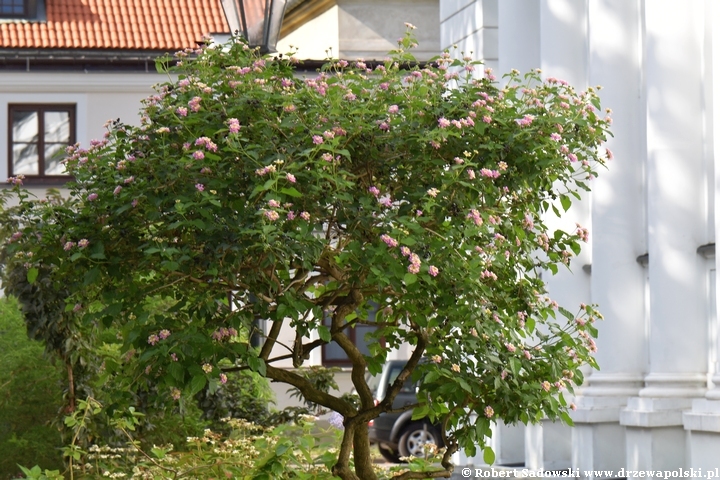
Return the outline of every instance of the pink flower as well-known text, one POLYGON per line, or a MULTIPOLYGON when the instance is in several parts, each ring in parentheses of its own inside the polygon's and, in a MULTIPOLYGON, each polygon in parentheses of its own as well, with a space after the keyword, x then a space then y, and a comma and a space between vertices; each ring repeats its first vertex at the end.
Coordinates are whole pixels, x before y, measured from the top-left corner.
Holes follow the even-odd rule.
POLYGON ((189 106, 191 111, 194 112, 198 112, 200 109, 200 105, 201 97, 193 97, 193 99, 188 102, 188 106, 189 106))
POLYGON ((467 171, 468 177, 472 180, 474 180, 476 177, 475 173, 473 169, 468 169, 467 171))
POLYGON ((561 136, 559 134, 555 133, 551 133, 550 136, 551 139, 555 141, 559 141, 561 140, 561 136))
POLYGON ((178 401, 181 397, 181 391, 178 389, 173 387, 171 390, 171 396, 174 400, 178 401))
POLYGON ((377 187, 373 186, 371 186, 368 190, 373 196, 377 197, 380 193, 379 189, 377 187))
POLYGON ((227 122, 228 124, 228 128, 230 133, 238 133, 240 129, 240 125, 238 119, 234 118, 230 118, 227 122))
POLYGON ((271 221, 275 221, 279 219, 279 213, 273 210, 265 210, 263 213, 266 218, 271 221))
POLYGON ((183 117, 187 116, 188 110, 186 107, 178 107, 176 110, 177 115, 183 117))
POLYGON ((98 198, 98 194, 96 193, 92 193, 88 195, 87 198, 88 201, 94 201, 98 198))
POLYGON ((219 379, 221 383, 222 384, 226 384, 228 379, 226 374, 222 373, 219 375, 219 379))
POLYGON ((395 239, 386 234, 382 234, 380 238, 386 245, 392 248, 397 247, 399 242, 395 239))
POLYGON ((402 255, 405 256, 409 256, 411 253, 410 249, 406 246, 402 246, 400 250, 402 255))
POLYGON ((135 178, 134 176, 129 176, 131 177, 125 178, 123 182, 126 184, 132 183, 133 182, 135 178))
POLYGON ((324 140, 322 136, 318 135, 314 135, 312 138, 314 144, 318 145, 324 143, 324 140))
POLYGON ((379 204, 383 206, 388 208, 392 206, 392 200, 389 198, 391 197, 384 197, 378 200, 379 204))
POLYGON ((147 341, 148 341, 149 344, 154 346, 154 345, 158 343, 160 339, 159 338, 157 335, 153 334, 149 336, 147 341))
POLYGON ((276 200, 272 199, 268 201, 268 206, 272 208, 276 208, 280 207, 280 203, 276 200))
POLYGON ((435 188, 430 188, 432 189, 427 190, 427 194, 432 197, 434 198, 438 196, 439 190, 435 188))
POLYGON ((534 118, 534 116, 527 114, 529 115, 525 115, 522 119, 517 119, 515 120, 518 125, 522 127, 528 126, 533 122, 534 118))
POLYGON ((195 185, 195 188, 200 192, 204 191, 205 187, 203 184, 199 183, 195 185))
POLYGON ((516 351, 516 347, 512 344, 510 343, 506 343, 505 345, 507 349, 510 353, 514 353, 516 351))
POLYGON ((173 352, 173 353, 170 354, 170 358, 175 362, 179 361, 178 360, 177 354, 173 352))
POLYGON ((541 385, 543 390, 544 390, 547 392, 549 392, 552 386, 549 381, 543 381, 541 385))
POLYGON ((295 214, 292 210, 287 213, 287 219, 290 220, 294 220, 295 218, 295 214))
POLYGON ((289 173, 287 173, 286 176, 287 181, 291 183, 296 183, 296 178, 293 174, 289 173))
POLYGON ((380 122, 379 125, 379 129, 385 131, 389 131, 390 127, 388 123, 386 122, 380 122))
POLYGON ((483 122, 488 124, 492 122, 492 118, 490 116, 486 115, 485 114, 482 118, 482 120, 483 122))
POLYGON ((567 156, 568 160, 571 162, 577 162, 578 159, 576 155, 572 153, 568 153, 567 156))
POLYGON ((447 128, 451 123, 446 118, 442 117, 439 119, 438 120, 438 126, 441 128, 447 128))
POLYGON ((399 109, 398 105, 391 105, 388 109, 388 113, 390 114, 394 114, 398 113, 399 109))
POLYGON ((304 211, 300 213, 300 216, 303 220, 308 221, 310 220, 310 214, 306 211, 304 211))
POLYGON ((196 150, 192 155, 195 160, 201 160, 205 158, 205 157, 204 153, 200 150, 196 150))
POLYGON ((486 406, 484 410, 485 416, 488 418, 492 418, 494 414, 494 409, 490 406, 486 406))
POLYGON ((85 248, 89 245, 89 241, 86 239, 81 239, 78 243, 78 247, 81 248, 85 248))
POLYGON ((608 160, 612 160, 614 157, 613 153, 610 149, 606 148, 606 155, 608 160))
POLYGON ((66 242, 63 247, 65 251, 69 251, 70 250, 76 245, 75 242, 66 242))
POLYGON ((436 267, 432 265, 428 268, 428 272, 431 276, 436 277, 439 273, 439 269, 436 267))
POLYGON ((122 186, 117 185, 113 192, 113 195, 117 196, 122 190, 122 186))

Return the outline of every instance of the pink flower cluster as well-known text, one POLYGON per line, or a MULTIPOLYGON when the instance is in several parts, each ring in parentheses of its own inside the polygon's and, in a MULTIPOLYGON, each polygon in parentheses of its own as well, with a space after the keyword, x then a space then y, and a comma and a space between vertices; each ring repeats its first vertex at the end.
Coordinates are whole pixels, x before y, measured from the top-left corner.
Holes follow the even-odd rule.
POLYGON ((534 118, 534 116, 527 114, 521 119, 516 119, 515 121, 519 126, 524 127, 528 126, 533 122, 534 118))
POLYGON ((479 211, 477 209, 473 209, 467 214, 467 218, 471 218, 475 224, 476 226, 480 226, 483 224, 483 220, 481 215, 479 211))
POLYGON ((157 334, 153 334, 148 337, 148 342, 149 344, 154 346, 156 344, 161 340, 168 338, 171 334, 170 330, 164 329, 157 334))
POLYGON ((580 224, 576 223, 576 235, 584 242, 588 242, 589 238, 589 231, 588 229, 581 226, 580 224))
POLYGON ((270 165, 256 170, 255 173, 259 176, 263 176, 269 173, 273 173, 277 170, 276 169, 275 165, 270 165))
POLYGON ((205 147, 208 151, 216 152, 217 150, 217 146, 210 138, 203 136, 204 137, 200 137, 194 142, 195 146, 201 146, 205 147))
POLYGON ((198 112, 200 109, 200 103, 202 99, 201 98, 196 96, 188 102, 188 106, 192 112, 198 112))
POLYGON ((386 234, 382 234, 380 238, 387 246, 393 248, 398 246, 399 242, 395 239, 386 234))
POLYGON ((226 338, 230 338, 234 337, 238 335, 238 331, 234 328, 227 328, 223 327, 212 333, 211 338, 216 341, 219 342, 226 338))
POLYGON ((485 168, 484 168, 480 170, 480 175, 484 177, 493 178, 497 178, 500 176, 500 172, 496 170, 492 170, 485 168))
POLYGON ((238 119, 234 118, 231 118, 227 120, 228 128, 229 132, 232 133, 238 133, 240 129, 240 124, 238 119))
POLYGON ((410 264, 408 267, 408 272, 412 274, 416 274, 419 273, 420 269, 421 262, 419 257, 418 255, 414 253, 410 253, 409 258, 410 264))
POLYGON ((481 273, 481 278, 488 278, 494 280, 492 281, 497 280, 497 275, 494 273, 488 270, 486 270, 481 273))

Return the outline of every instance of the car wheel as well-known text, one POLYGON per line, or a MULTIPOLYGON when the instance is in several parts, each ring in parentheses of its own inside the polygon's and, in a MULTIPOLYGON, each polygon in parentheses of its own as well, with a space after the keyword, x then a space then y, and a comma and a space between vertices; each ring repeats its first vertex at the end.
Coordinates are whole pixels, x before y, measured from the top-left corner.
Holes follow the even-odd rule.
POLYGON ((378 448, 380 453, 388 462, 395 463, 401 463, 399 454, 395 451, 389 448, 382 445, 383 444, 378 444, 378 448))
POLYGON ((426 454, 424 446, 427 444, 433 444, 437 446, 441 445, 440 435, 434 427, 422 422, 412 422, 404 428, 401 434, 399 442, 399 451, 401 457, 422 457, 426 454))

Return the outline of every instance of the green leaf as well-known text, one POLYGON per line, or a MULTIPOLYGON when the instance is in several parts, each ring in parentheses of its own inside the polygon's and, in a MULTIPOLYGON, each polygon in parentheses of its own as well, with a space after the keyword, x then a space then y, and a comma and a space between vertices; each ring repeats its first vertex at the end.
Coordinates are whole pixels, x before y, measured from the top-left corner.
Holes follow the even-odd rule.
POLYGON ((291 188, 281 188, 280 192, 289 196, 297 198, 302 197, 302 195, 298 190, 293 187, 289 187, 291 188))
POLYGON ((485 447, 483 453, 483 460, 486 464, 491 465, 495 462, 495 454, 491 447, 485 447))
POLYGON ((100 271, 98 267, 96 267, 90 270, 85 274, 83 284, 86 286, 95 283, 100 276, 100 271))
POLYGON ((39 273, 38 269, 34 267, 33 267, 28 270, 27 275, 27 281, 31 284, 33 284, 37 278, 39 273))
POLYGON ((571 199, 566 195, 562 194, 564 195, 560 195, 560 198, 561 204, 565 212, 566 211, 567 212, 570 207, 572 203, 571 199))
POLYGON ((206 386, 207 380, 204 375, 197 375, 192 378, 189 388, 189 396, 193 396, 199 392, 206 386))
POLYGON ((328 344, 331 340, 331 335, 330 330, 327 326, 321 325, 318 328, 318 332, 319 336, 324 342, 328 342, 328 344))
POLYGON ((415 274, 407 273, 406 273, 404 277, 404 282, 407 286, 411 285, 417 281, 417 277, 415 274))
POLYGON ((571 312, 566 309, 562 307, 558 307, 558 311, 569 320, 572 321, 574 321, 575 317, 574 316, 571 312))
POLYGON ((574 427, 574 423, 572 419, 567 412, 563 411, 562 410, 559 414, 563 421, 568 425, 572 427, 573 425, 574 427))

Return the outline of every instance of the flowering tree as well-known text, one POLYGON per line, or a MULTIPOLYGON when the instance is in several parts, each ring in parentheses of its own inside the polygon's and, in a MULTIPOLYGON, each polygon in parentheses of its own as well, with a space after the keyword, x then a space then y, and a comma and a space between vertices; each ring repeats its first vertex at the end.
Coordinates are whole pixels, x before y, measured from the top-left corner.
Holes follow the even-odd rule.
POLYGON ((110 122, 106 137, 86 148, 70 147, 65 165, 75 179, 67 201, 34 202, 17 187, 22 199, 16 219, 17 230, 7 235, 5 280, 33 285, 40 280, 67 294, 63 315, 85 325, 113 325, 120 331, 126 356, 136 358, 137 376, 152 379, 161 395, 177 400, 226 381, 226 371, 245 367, 298 388, 307 399, 341 414, 344 420, 344 436, 333 473, 343 479, 372 479, 367 422, 392 408, 392 401, 408 377, 420 382, 419 404, 406 407, 443 424, 444 470, 403 473, 399 478, 449 477, 451 456, 458 448, 483 449, 493 421, 524 422, 561 417, 570 422, 562 391, 582 382, 581 364, 593 362, 596 310, 587 305, 572 314, 548 298, 538 272, 567 264, 587 238, 587 231, 550 231, 542 220, 547 211, 565 209, 610 154, 599 150, 610 122, 598 113, 599 101, 593 90, 577 93, 563 81, 512 72, 503 88, 490 73, 475 75, 478 62, 451 59, 447 52, 427 65, 417 65, 406 51, 414 41, 409 32, 391 58, 371 69, 363 62, 330 61, 318 75, 298 79, 289 57, 264 58, 240 41, 196 52, 197 58, 178 53, 176 76, 145 102, 141 127, 110 122), (352 380, 360 399, 360 408, 316 388, 305 377, 274 365, 288 357, 299 368, 314 349, 335 342, 352 361, 352 380), (364 375, 381 371, 388 350, 409 343, 413 351, 403 371, 377 406, 364 375), (363 355, 346 333, 358 324, 377 327, 367 338, 371 354, 363 355), (296 336, 292 345, 278 345, 281 327, 292 327, 296 336), (268 319, 268 331, 257 331, 257 319, 268 319), (169 306, 163 310, 146 308, 160 299, 169 306), (257 348, 248 340, 253 336, 262 339, 257 348))

